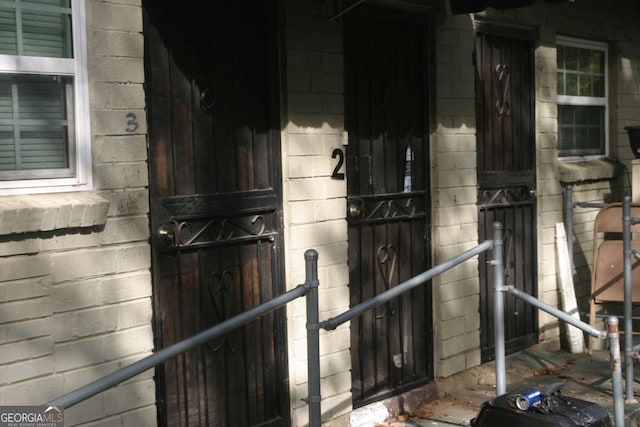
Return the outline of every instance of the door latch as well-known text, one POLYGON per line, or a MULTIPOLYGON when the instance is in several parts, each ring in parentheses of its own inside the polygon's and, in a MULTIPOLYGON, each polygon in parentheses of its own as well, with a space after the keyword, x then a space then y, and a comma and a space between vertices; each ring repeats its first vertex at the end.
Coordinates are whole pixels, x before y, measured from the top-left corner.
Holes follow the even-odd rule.
POLYGON ((159 241, 163 244, 169 246, 174 246, 174 233, 173 228, 166 224, 161 224, 163 225, 159 226, 156 233, 159 241))

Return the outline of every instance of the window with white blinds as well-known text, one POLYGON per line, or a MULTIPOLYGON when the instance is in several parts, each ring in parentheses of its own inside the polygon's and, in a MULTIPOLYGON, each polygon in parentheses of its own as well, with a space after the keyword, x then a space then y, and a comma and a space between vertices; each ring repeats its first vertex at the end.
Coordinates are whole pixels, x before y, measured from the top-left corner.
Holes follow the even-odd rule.
POLYGON ((0 0, 0 194, 9 194, 87 189, 90 184, 90 144, 88 106, 88 90, 86 77, 84 0, 0 0))

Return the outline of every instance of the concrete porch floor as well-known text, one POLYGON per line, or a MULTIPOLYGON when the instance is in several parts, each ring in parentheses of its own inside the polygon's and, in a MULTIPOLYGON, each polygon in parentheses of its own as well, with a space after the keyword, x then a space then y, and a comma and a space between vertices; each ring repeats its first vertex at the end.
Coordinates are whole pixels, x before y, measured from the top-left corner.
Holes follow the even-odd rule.
MULTIPOLYGON (((516 354, 509 356, 506 363, 507 377, 507 391, 523 387, 544 389, 549 385, 556 382, 564 383, 563 394, 573 396, 599 404, 608 410, 613 423, 613 403, 609 352, 605 350, 594 351, 592 356, 585 354, 572 354, 562 351, 551 351, 535 346, 516 354)), ((483 403, 495 396, 495 363, 488 363, 477 368, 459 375, 455 378, 436 381, 439 398, 426 404, 406 415, 397 416, 377 425, 388 427, 424 426, 436 427, 453 426, 469 426, 471 419, 475 417, 483 403)), ((625 426, 640 427, 640 403, 625 404, 625 426)), ((636 361, 634 365, 634 381, 635 399, 640 401, 640 362, 636 361)), ((623 389, 625 389, 625 370, 623 365, 623 389)))

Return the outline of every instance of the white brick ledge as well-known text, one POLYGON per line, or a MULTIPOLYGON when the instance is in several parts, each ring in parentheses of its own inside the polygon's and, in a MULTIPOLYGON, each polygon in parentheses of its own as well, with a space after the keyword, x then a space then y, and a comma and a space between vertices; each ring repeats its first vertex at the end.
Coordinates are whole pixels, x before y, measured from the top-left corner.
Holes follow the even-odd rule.
POLYGON ((109 205, 107 200, 95 194, 88 192, 78 192, 76 193, 67 193, 0 197, 0 235, 45 231, 50 231, 58 229, 95 226, 105 224, 109 205))

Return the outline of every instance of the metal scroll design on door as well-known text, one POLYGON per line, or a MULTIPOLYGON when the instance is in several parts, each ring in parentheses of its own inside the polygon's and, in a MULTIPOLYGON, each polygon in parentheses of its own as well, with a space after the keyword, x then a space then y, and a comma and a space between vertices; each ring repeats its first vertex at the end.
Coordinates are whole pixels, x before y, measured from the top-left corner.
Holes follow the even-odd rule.
MULTIPOLYGON (((397 259, 397 250, 395 245, 391 244, 379 246, 377 250, 377 265, 380 273, 384 281, 385 286, 385 290, 387 290, 391 287, 391 283, 394 276, 397 259)), ((375 319, 383 319, 389 311, 390 315, 395 315, 395 310, 390 307, 390 303, 386 303, 381 314, 376 310, 375 315, 375 319)))
POLYGON ((520 186, 504 188, 488 189, 484 189, 479 192, 478 199, 478 203, 484 208, 503 207, 515 204, 532 203, 534 200, 534 191, 526 185, 520 185, 520 186))
POLYGON ((377 200, 350 199, 349 204, 349 217, 354 220, 364 222, 390 220, 390 219, 397 220, 413 219, 424 215, 424 210, 422 201, 416 199, 411 196, 399 197, 393 199, 377 200))
MULTIPOLYGON (((221 272, 212 272, 209 276, 206 283, 208 294, 213 311, 215 324, 225 321, 232 317, 233 311, 233 303, 235 283, 233 274, 226 270, 221 272)), ((224 347, 231 353, 235 352, 236 348, 233 337, 229 335, 225 335, 221 337, 219 342, 215 343, 210 342, 206 344, 206 348, 214 353, 218 352, 224 347)))
POLYGON ((497 94, 496 109, 498 115, 509 116, 511 109, 510 103, 508 101, 508 94, 510 87, 510 66, 503 64, 498 64, 496 67, 496 71, 497 83, 496 88, 497 94))
POLYGON ((224 243, 262 236, 267 233, 267 228, 265 222, 265 218, 261 215, 252 215, 231 219, 191 219, 180 221, 173 221, 177 230, 175 243, 176 247, 183 248, 209 244, 224 243))

